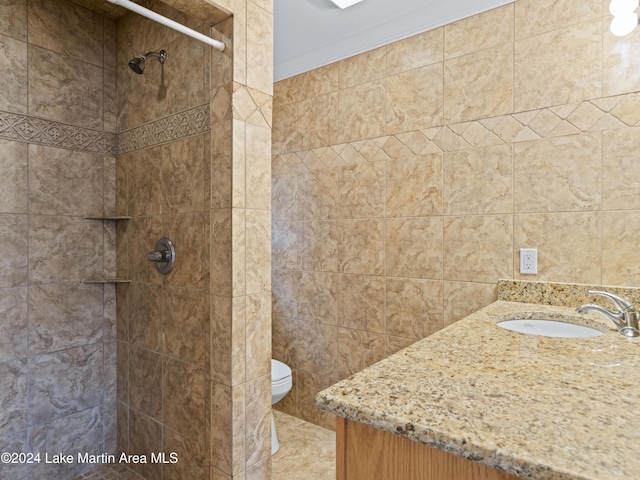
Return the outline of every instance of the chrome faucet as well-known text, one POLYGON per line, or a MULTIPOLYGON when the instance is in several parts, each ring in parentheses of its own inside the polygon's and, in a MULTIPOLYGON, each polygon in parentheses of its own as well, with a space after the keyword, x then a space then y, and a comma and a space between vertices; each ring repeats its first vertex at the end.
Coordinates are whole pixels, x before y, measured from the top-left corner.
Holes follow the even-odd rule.
POLYGON ((635 337, 640 336, 638 321, 639 316, 638 312, 632 304, 627 300, 619 296, 607 292, 590 290, 588 293, 594 295, 602 296, 609 299, 616 309, 616 311, 612 311, 595 304, 584 304, 577 308, 577 313, 586 313, 590 311, 594 311, 603 315, 610 319, 617 326, 619 333, 627 337, 635 337))

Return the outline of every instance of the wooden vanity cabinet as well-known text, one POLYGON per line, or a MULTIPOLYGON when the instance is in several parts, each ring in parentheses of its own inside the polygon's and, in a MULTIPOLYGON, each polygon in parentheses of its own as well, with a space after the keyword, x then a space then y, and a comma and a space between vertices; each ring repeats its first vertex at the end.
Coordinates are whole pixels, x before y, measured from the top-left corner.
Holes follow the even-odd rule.
POLYGON ((487 466, 419 443, 360 423, 337 417, 336 441, 337 480, 517 480, 519 478, 487 466))

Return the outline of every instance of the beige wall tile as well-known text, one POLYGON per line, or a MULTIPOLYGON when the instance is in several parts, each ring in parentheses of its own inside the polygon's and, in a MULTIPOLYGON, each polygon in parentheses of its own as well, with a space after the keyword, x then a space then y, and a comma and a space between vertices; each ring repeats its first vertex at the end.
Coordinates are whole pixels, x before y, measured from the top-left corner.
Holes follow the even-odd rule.
POLYGON ((173 464, 169 463, 163 465, 163 475, 166 480, 177 480, 185 478, 208 478, 211 462, 208 449, 203 445, 168 428, 163 428, 163 447, 165 452, 175 452, 180 460, 173 464))
POLYGON ((298 147, 300 143, 297 126, 298 118, 298 103, 275 106, 273 114, 272 143, 272 153, 275 154, 285 153, 298 147))
POLYGON ((300 272, 298 283, 298 287, 294 293, 297 298, 297 311, 295 316, 303 320, 335 325, 338 324, 339 298, 341 291, 339 279, 341 276, 335 273, 315 272, 304 272, 300 272))
POLYGON ((444 28, 437 28, 407 38, 393 43, 387 46, 386 64, 387 66, 386 75, 390 76, 443 61, 443 56, 444 28))
POLYGON ((444 120, 446 124, 466 121, 509 113, 513 112, 513 73, 514 69, 513 58, 513 44, 505 44, 444 62, 444 120))
POLYGON ((246 447, 245 454, 245 464, 248 469, 266 458, 270 458, 271 452, 271 376, 268 374, 250 381, 246 385, 246 393, 245 404, 246 420, 245 443, 246 447))
POLYGON ((172 240, 176 247, 176 263, 171 273, 164 277, 164 283, 171 285, 204 289, 209 285, 210 272, 207 267, 210 263, 210 254, 209 213, 189 213, 177 215, 163 215, 162 220, 163 234, 172 240), (180 257, 180 252, 184 252, 180 257))
POLYGON ((272 219, 272 267, 275 269, 292 269, 297 268, 299 264, 298 249, 298 224, 287 220, 278 220, 272 219))
POLYGON ((529 279, 533 277, 519 275, 519 248, 538 248, 538 274, 535 279, 541 281, 559 280, 563 282, 597 284, 601 282, 601 271, 602 265, 600 245, 601 218, 599 212, 579 213, 568 213, 516 215, 514 222, 514 248, 513 261, 515 277, 529 279))
POLYGON ((335 137, 337 132, 338 106, 338 93, 331 93, 329 94, 315 97, 303 100, 297 103, 298 113, 298 129, 297 142, 293 145, 299 149, 307 149, 320 147, 330 144, 335 137))
POLYGON ((27 286, 24 287, 2 288, 0 298, 0 314, 4 320, 0 325, 0 362, 4 362, 17 357, 25 358, 28 354, 28 305, 27 286))
POLYGON ((376 80, 384 77, 385 73, 386 55, 386 47, 381 47, 376 49, 354 56, 338 62, 339 80, 339 88, 344 89, 376 80))
POLYGON ((247 296, 246 301, 246 376, 247 380, 252 380, 265 375, 269 375, 271 366, 270 360, 271 360, 271 293, 262 293, 264 294, 251 295, 247 296))
POLYGON ((421 339, 443 328, 443 285, 441 281, 389 278, 386 285, 386 335, 416 339, 421 339))
MULTIPOLYGON (((246 84, 261 91, 269 94, 273 94, 273 13, 262 8, 251 2, 247 2, 247 68, 246 84)), ((234 42, 240 40, 238 36, 234 34, 234 42)))
POLYGON ((339 260, 340 272, 345 273, 379 275, 384 272, 384 220, 380 219, 370 220, 347 220, 339 222, 340 237, 339 250, 339 260))
POLYGON ((414 339, 410 339, 402 337, 395 337, 387 335, 386 337, 385 356, 390 356, 395 353, 411 345, 417 341, 414 339))
POLYGON ((297 180, 294 213, 293 219, 300 220, 306 220, 336 218, 340 191, 339 188, 339 170, 323 168, 315 170, 306 170, 297 175, 296 180, 297 180))
POLYGON ((530 212, 596 210, 600 208, 601 202, 602 167, 602 138, 600 133, 595 133, 518 143, 514 145, 514 204, 516 212, 530 212))
POLYGON ((450 59, 500 45, 513 42, 514 38, 514 5, 509 5, 494 9, 444 26, 444 59, 450 59))
POLYGON ((515 69, 514 102, 516 112, 549 106, 575 102, 585 98, 596 98, 602 94, 602 20, 598 20, 585 22, 520 40, 515 42, 515 69))
POLYGON ((485 282, 492 283, 501 278, 511 278, 513 270, 512 255, 508 252, 512 249, 513 227, 512 215, 484 215, 474 216, 444 217, 444 280, 485 282), (471 256, 475 257, 473 262, 466 260, 471 256))
POLYGON ((247 208, 260 209, 270 209, 271 193, 271 129, 251 125, 247 125, 246 135, 246 204, 247 208))
POLYGON ((385 176, 385 164, 381 162, 370 163, 364 162, 353 164, 340 168, 338 212, 339 218, 357 218, 380 217, 384 216, 385 176))
POLYGON ((611 17, 606 16, 603 27, 603 96, 608 96, 615 95, 637 91, 640 80, 640 62, 636 55, 630 53, 636 50, 640 42, 640 30, 637 29, 630 34, 623 37, 619 37, 615 36, 609 32, 609 22, 611 17))
POLYGON ((28 20, 27 0, 18 0, 7 4, 0 5, 0 32, 1 34, 10 36, 20 40, 27 40, 28 20))
POLYGON ((269 210, 247 210, 246 215, 246 290, 247 294, 267 292, 271 290, 271 218, 269 210))
POLYGON ((128 327, 129 337, 120 339, 128 342, 133 346, 150 350, 160 353, 164 351, 163 336, 163 313, 161 299, 164 288, 139 282, 133 282, 131 286, 131 296, 137 301, 130 301, 128 316, 129 322, 128 327))
POLYGON ((602 217, 603 228, 602 251, 602 285, 615 285, 636 286, 640 285, 639 255, 637 247, 637 241, 640 230, 639 211, 627 211, 623 212, 603 212, 602 217))
POLYGON ((183 213, 203 211, 205 207, 204 202, 205 171, 204 144, 209 138, 206 134, 180 139, 162 147, 161 181, 162 189, 162 213, 183 213))
POLYGON ((443 224, 442 217, 416 217, 409 218, 388 219, 386 223, 386 274, 392 276, 425 278, 438 279, 442 278, 443 266, 442 250, 443 246, 443 224))
POLYGON ((381 136, 385 131, 385 81, 378 80, 341 90, 339 94, 339 109, 337 142, 343 142, 381 136))
POLYGON ((386 122, 385 133, 389 134, 443 125, 443 62, 434 64, 394 75, 386 78, 386 122))
POLYGON ((441 154, 428 155, 414 156, 407 158, 397 158, 387 162, 386 183, 386 215, 390 217, 436 215, 443 213, 443 190, 442 186, 443 158, 441 154))
POLYGON ((338 325, 342 327, 378 333, 385 333, 385 281, 383 277, 348 275, 341 275, 339 279, 338 298, 338 325))
POLYGON ((163 290, 164 294, 161 303, 163 311, 163 323, 162 328, 165 338, 165 348, 164 352, 168 355, 189 363, 202 365, 204 368, 209 366, 210 336, 209 324, 210 320, 210 302, 209 295, 201 291, 181 287, 165 286, 163 290))
POLYGON ((0 35, 0 66, 3 72, 3 88, 0 94, 0 109, 20 113, 27 113, 28 109, 28 88, 27 43, 2 35, 0 35))
POLYGON ((564 0, 560 1, 552 0, 518 0, 515 4, 515 25, 517 38, 524 38, 558 29, 584 21, 598 19, 603 13, 603 3, 599 0, 564 0))
POLYGON ((341 264, 339 254, 339 248, 341 244, 341 226, 335 221, 312 221, 301 224, 299 249, 300 265, 301 269, 308 270, 334 272, 338 272, 341 264))
POLYGON ((454 282, 444 281, 444 325, 448 326, 457 321, 497 300, 497 287, 495 283, 474 283, 454 282))
POLYGON ((335 430, 336 416, 318 408, 315 402, 316 395, 322 390, 332 385, 335 381, 329 378, 312 374, 314 373, 301 372, 299 382, 299 401, 298 416, 304 420, 331 430, 335 430))
POLYGON ((0 140, 0 170, 4 173, 0 179, 0 211, 3 213, 27 213, 27 206, 28 202, 27 193, 27 179, 28 149, 27 144, 23 143, 6 140, 0 140))
POLYGON ((482 147, 454 152, 444 154, 444 213, 451 215, 475 214, 511 213, 513 209, 513 153, 511 145, 499 145, 495 146, 482 147))
MULTIPOLYGON (((162 420, 162 355, 142 348, 135 347, 131 347, 129 351, 129 401, 131 407, 158 421, 162 420)), ((130 424, 130 447, 133 440, 133 426, 130 424)))
POLYGON ((603 174, 602 209, 607 210, 632 209, 640 209, 640 198, 636 195, 630 195, 629 192, 636 192, 640 186, 640 179, 638 175, 640 167, 640 154, 638 154, 640 146, 640 128, 627 128, 608 131, 603 133, 603 174), (623 179, 624 185, 619 182, 623 179))
POLYGON ((339 379, 343 379, 384 358, 385 350, 385 339, 384 335, 363 331, 340 328, 338 332, 337 345, 338 343, 338 357, 336 373, 339 379))

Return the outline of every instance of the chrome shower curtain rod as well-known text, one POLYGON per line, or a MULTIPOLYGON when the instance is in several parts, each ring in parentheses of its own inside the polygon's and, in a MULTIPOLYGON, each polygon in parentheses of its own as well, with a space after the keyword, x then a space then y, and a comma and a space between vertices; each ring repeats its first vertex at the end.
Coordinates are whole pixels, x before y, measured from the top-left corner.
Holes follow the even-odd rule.
POLYGON ((225 47, 224 43, 209 37, 187 27, 181 24, 156 13, 137 4, 129 0, 107 0, 111 3, 132 11, 191 37, 201 41, 221 51, 223 51, 225 47))

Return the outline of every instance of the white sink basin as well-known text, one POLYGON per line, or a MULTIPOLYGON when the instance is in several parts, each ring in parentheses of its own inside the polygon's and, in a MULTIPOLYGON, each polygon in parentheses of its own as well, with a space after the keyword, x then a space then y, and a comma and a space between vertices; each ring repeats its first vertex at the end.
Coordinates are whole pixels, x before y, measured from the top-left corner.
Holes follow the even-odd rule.
POLYGON ((540 319, 515 319, 500 322, 496 324, 503 328, 521 333, 550 337, 571 338, 587 338, 601 335, 604 333, 594 328, 561 321, 555 321, 540 319))

